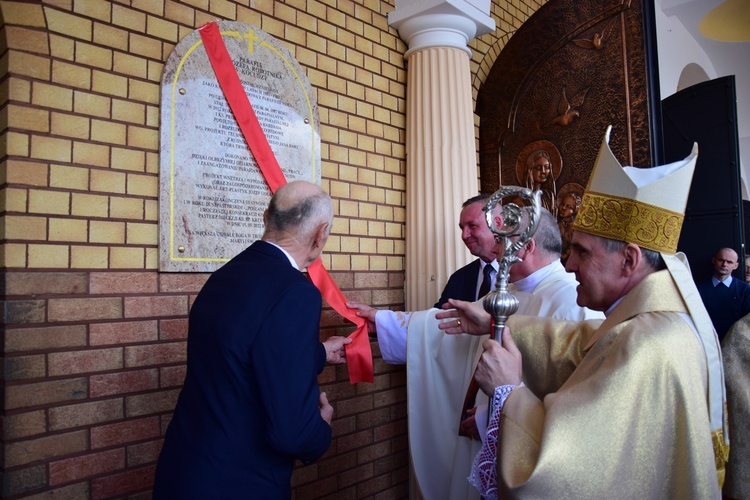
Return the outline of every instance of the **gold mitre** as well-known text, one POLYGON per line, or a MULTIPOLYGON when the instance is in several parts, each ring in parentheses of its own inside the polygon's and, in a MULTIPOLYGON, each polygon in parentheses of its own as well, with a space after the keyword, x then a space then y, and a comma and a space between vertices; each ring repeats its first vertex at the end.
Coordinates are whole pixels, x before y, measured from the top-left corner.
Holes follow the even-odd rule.
POLYGON ((698 148, 695 143, 691 154, 684 160, 666 165, 649 168, 622 167, 612 152, 608 144, 611 125, 606 130, 593 170, 582 199, 582 203, 573 225, 575 230, 615 240, 636 244, 641 247, 659 252, 672 253, 676 252, 688 196, 697 158, 698 148))

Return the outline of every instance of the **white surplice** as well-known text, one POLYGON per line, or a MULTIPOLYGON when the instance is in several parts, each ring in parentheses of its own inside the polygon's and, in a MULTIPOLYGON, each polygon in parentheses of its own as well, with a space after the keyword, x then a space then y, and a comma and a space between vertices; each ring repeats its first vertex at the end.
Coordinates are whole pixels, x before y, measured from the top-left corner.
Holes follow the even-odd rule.
MULTIPOLYGON (((441 310, 431 309, 412 313, 380 310, 376 316, 376 326, 383 359, 390 364, 407 364, 409 443, 412 463, 421 493, 426 500, 453 499, 479 499, 478 493, 467 481, 473 459, 482 443, 458 435, 460 416, 467 390, 482 350, 482 344, 488 336, 446 335, 438 328, 439 320, 434 316, 441 310)), ((511 286, 519 301, 519 314, 574 320, 603 318, 602 314, 576 305, 576 282, 573 274, 567 273, 558 260, 511 286)), ((487 404, 487 396, 480 392, 477 397, 477 405, 487 404)))

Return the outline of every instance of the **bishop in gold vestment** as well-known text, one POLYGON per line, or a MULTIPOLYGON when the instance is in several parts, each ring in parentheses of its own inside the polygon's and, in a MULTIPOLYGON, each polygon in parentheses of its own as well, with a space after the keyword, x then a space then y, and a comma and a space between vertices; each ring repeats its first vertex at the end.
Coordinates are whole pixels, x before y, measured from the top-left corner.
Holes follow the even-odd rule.
POLYGON ((512 316, 508 324, 523 355, 524 381, 526 385, 513 391, 507 400, 500 423, 501 446, 498 461, 500 494, 518 498, 548 498, 553 490, 557 498, 718 498, 719 494, 706 405, 707 369, 700 342, 686 320, 686 309, 667 270, 651 274, 625 296, 598 328, 586 324, 550 322, 539 318, 512 316), (560 388, 554 382, 569 375, 571 366, 576 367, 560 388), (557 370, 564 371, 563 377, 556 377, 557 370))

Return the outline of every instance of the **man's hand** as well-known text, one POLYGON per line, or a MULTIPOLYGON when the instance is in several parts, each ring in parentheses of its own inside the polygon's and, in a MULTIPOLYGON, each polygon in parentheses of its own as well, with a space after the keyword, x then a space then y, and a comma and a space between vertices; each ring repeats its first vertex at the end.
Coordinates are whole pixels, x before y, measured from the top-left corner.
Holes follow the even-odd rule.
POLYGON ((436 314, 436 319, 448 319, 451 321, 442 321, 438 327, 442 330, 449 334, 468 333, 474 335, 484 335, 490 333, 491 321, 491 316, 477 303, 462 301, 453 299, 449 299, 447 303, 442 307, 446 308, 450 307, 454 309, 447 309, 436 314))
POLYGON ((506 327, 503 331, 502 337, 503 345, 489 339, 483 343, 484 352, 481 356, 475 372, 475 377, 483 392, 492 398, 496 387, 510 384, 519 385, 521 381, 522 367, 522 357, 510 334, 510 330, 506 327))
POLYGON ((342 364, 346 363, 346 352, 344 346, 352 342, 351 338, 339 336, 332 336, 322 343, 326 352, 326 362, 330 364, 342 364))
POLYGON ((349 309, 353 309, 357 310, 356 316, 360 317, 365 318, 368 330, 368 333, 376 333, 376 328, 375 317, 378 310, 368 305, 361 303, 353 301, 349 301, 345 304, 349 309))
POLYGON ((467 410, 467 418, 460 422, 460 427, 465 435, 471 438, 476 440, 480 440, 479 430, 476 424, 476 419, 475 414, 477 410, 476 407, 467 410))
POLYGON ((334 411, 332 406, 328 402, 326 393, 322 392, 319 396, 319 407, 321 416, 330 426, 334 411))

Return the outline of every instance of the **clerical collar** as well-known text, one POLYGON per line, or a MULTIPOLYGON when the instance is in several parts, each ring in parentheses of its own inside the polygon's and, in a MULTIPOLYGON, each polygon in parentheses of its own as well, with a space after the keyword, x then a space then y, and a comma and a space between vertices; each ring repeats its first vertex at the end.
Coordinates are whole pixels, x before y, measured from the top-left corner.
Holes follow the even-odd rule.
POLYGON ((724 284, 726 287, 730 287, 732 282, 732 276, 730 275, 725 279, 723 281, 718 279, 714 276, 712 276, 712 283, 714 287, 718 285, 720 283, 724 284))
POLYGON ((562 265, 559 260, 556 260, 551 263, 537 270, 526 277, 514 282, 513 283, 519 292, 532 293, 534 289, 538 286, 540 282, 562 265))
POLYGON ((625 296, 618 298, 604 313, 605 317, 609 315, 617 306, 624 298, 625 296))
POLYGON ((283 252, 285 256, 286 256, 293 267, 299 271, 300 270, 296 262, 292 257, 285 249, 273 242, 265 240, 262 240, 274 246, 283 252))

